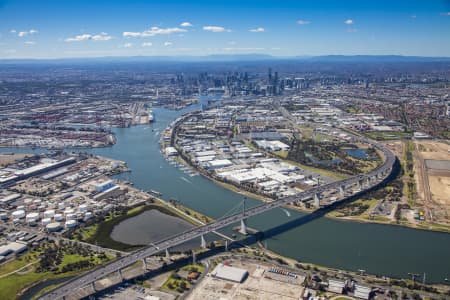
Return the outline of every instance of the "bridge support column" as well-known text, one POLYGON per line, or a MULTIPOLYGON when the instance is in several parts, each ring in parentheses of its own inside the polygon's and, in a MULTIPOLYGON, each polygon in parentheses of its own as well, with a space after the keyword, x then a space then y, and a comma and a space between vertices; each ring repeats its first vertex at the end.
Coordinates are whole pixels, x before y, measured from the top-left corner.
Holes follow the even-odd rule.
POLYGON ((314 204, 316 208, 320 208, 320 195, 319 193, 315 193, 314 196, 314 204))
POLYGON ((247 229, 246 222, 245 224, 245 219, 242 219, 241 221, 240 230, 239 228, 239 233, 243 234, 241 235, 246 235, 248 234, 247 229))
POLYGON ((193 264, 196 264, 196 255, 194 250, 192 250, 193 264))
POLYGON ((367 187, 370 187, 371 185, 371 178, 369 175, 366 180, 367 187))
POLYGON ((170 258, 170 253, 168 248, 166 248, 165 251, 165 256, 168 261, 170 258))
POLYGON ((121 269, 120 270, 119 268, 118 273, 121 283, 123 281, 123 277, 121 269))
POLYGON ((201 234, 201 248, 206 249, 207 248, 206 245, 206 241, 203 234, 202 236, 201 234))
POLYGON ((225 251, 228 251, 228 241, 229 240, 225 239, 225 251))
POLYGON ((343 197, 345 196, 345 187, 344 185, 340 185, 339 190, 340 196, 343 197))
POLYGON ((362 191, 363 187, 363 181, 362 180, 358 180, 357 184, 359 192, 360 191, 362 191))
POLYGON ((143 269, 146 270, 147 270, 147 263, 145 258, 143 258, 142 261, 143 265, 143 269))
POLYGON ((92 288, 95 294, 96 290, 95 282, 92 282, 91 285, 92 288))

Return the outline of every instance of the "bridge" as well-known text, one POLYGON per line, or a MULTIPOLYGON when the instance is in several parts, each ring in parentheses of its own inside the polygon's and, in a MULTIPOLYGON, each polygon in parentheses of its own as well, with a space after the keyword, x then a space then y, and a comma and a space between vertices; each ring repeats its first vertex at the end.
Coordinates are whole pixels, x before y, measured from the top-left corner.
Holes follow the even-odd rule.
POLYGON ((195 238, 201 238, 201 247, 206 248, 205 235, 235 223, 240 223, 240 232, 246 235, 247 231, 245 221, 248 218, 262 213, 278 207, 301 201, 312 201, 317 208, 321 208, 321 195, 325 192, 339 192, 340 198, 336 202, 340 202, 345 200, 349 197, 375 187, 379 185, 387 179, 391 173, 395 163, 396 159, 395 155, 387 148, 369 139, 353 136, 353 139, 370 145, 383 153, 384 159, 384 163, 368 173, 354 176, 343 180, 330 183, 319 186, 292 196, 285 197, 247 209, 229 216, 223 217, 205 225, 191 229, 186 231, 151 244, 145 247, 87 272, 66 282, 61 286, 43 295, 40 299, 47 300, 63 299, 76 290, 91 284, 95 291, 95 281, 103 278, 112 273, 117 272, 122 279, 122 275, 121 270, 139 261, 143 261, 145 266, 145 258, 166 251, 168 254, 168 249, 186 242, 195 238), (357 187, 355 192, 352 188, 357 187), (350 195, 348 191, 350 187, 350 195))

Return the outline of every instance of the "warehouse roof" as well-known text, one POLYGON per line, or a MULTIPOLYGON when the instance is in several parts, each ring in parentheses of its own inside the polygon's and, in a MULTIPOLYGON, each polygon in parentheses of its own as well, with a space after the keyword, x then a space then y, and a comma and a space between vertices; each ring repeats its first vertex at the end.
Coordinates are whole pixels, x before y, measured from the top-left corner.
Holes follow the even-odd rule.
POLYGON ((247 270, 229 266, 222 264, 218 264, 211 274, 215 277, 222 279, 231 281, 241 283, 245 280, 248 275, 248 271, 247 270))

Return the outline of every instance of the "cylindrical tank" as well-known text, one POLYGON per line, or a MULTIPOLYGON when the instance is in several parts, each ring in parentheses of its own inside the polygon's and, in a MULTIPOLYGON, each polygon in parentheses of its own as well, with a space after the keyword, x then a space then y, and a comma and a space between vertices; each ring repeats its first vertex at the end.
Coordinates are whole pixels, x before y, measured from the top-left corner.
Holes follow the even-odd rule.
POLYGON ((1 214, 0 212, 0 220, 4 220, 8 219, 8 216, 6 212, 2 212, 1 214))
POLYGON ((75 220, 77 219, 77 215, 75 214, 67 214, 66 216, 66 220, 75 220))
POLYGON ((37 206, 41 205, 42 201, 43 200, 37 199, 32 202, 37 206))
POLYGON ((66 229, 67 228, 73 228, 77 226, 77 221, 75 220, 69 220, 65 222, 66 229))
POLYGON ((42 224, 43 226, 47 226, 48 224, 52 223, 51 218, 46 218, 42 219, 42 224))
POLYGON ((51 223, 47 225, 46 224, 46 229, 50 232, 54 232, 60 230, 61 228, 61 224, 58 222, 54 222, 52 223, 51 223))
POLYGON ((58 202, 58 209, 62 210, 63 209, 65 208, 65 203, 64 202, 60 202, 59 204, 58 202))
POLYGON ((30 223, 31 222, 36 222, 39 218, 39 214, 34 212, 32 213, 30 213, 26 215, 26 222, 30 223))
POLYGON ((79 207, 79 211, 82 212, 86 212, 88 210, 88 206, 85 204, 81 204, 79 207))
POLYGON ((25 210, 25 206, 23 205, 19 205, 21 206, 17 206, 17 210, 25 210))
POLYGON ((23 210, 17 210, 12 213, 12 217, 15 219, 21 219, 25 217, 25 211, 23 210))
POLYGON ((54 216, 54 220, 59 222, 60 221, 64 220, 63 219, 63 215, 61 214, 55 214, 54 216))
POLYGON ((73 214, 75 211, 74 210, 70 208, 66 208, 64 212, 64 216, 65 214, 66 216, 70 214, 73 214))
POLYGON ((24 204, 26 205, 30 205, 33 201, 33 200, 29 198, 25 198, 27 199, 24 199, 24 204))
POLYGON ((47 218, 51 218, 55 216, 55 211, 53 210, 48 210, 44 212, 44 217, 47 218))

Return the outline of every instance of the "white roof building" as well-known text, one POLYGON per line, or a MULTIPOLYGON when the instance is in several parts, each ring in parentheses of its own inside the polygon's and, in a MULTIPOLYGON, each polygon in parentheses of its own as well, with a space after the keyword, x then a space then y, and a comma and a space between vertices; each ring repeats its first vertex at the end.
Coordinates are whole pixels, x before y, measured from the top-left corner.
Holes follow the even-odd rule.
POLYGON ((216 266, 216 268, 212 271, 211 275, 214 277, 239 283, 242 283, 246 279, 248 275, 248 271, 247 270, 229 266, 228 266, 221 263, 216 266))

